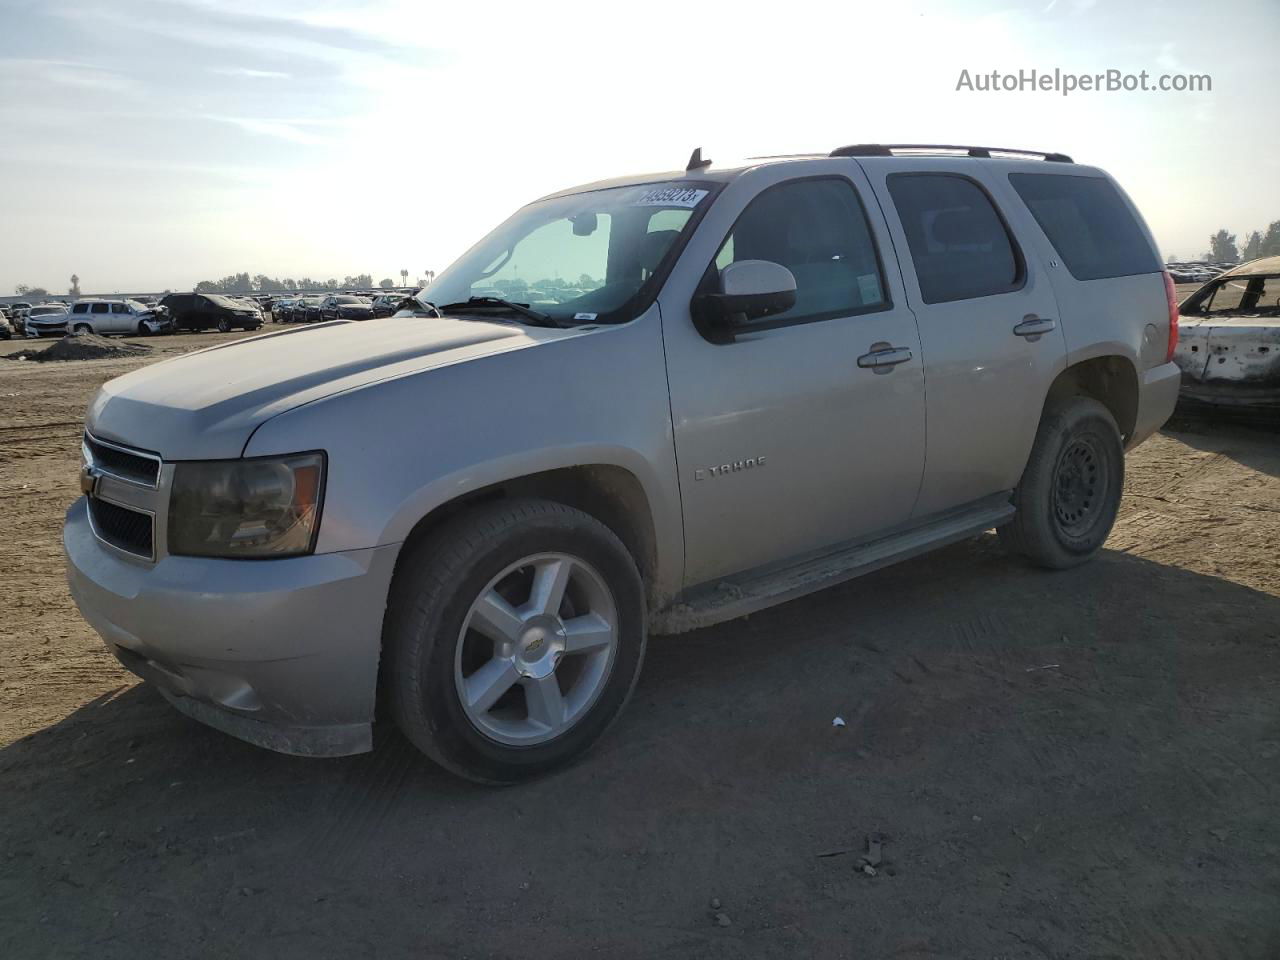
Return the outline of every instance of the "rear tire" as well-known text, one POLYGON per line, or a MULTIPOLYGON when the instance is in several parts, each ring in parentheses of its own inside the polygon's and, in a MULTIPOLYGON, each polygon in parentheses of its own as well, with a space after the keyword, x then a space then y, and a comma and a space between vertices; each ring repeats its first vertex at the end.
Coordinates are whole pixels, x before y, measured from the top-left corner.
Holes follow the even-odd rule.
POLYGON ((616 535, 593 517, 564 505, 538 500, 511 500, 480 507, 413 545, 400 561, 391 588, 384 630, 385 680, 393 715, 405 735, 425 754, 450 771, 476 782, 506 785, 542 775, 579 757, 603 735, 627 702, 640 671, 646 644, 644 589, 634 561, 616 535), (538 584, 567 583, 545 594, 557 598, 542 604, 538 584), (489 614, 495 603, 503 616, 489 614))
POLYGON ((1122 495, 1125 463, 1121 434, 1110 411, 1098 401, 1085 397, 1071 397, 1045 410, 1029 459, 1012 501, 1018 512, 1012 521, 998 530, 1004 546, 1039 566, 1054 569, 1065 569, 1088 561, 1102 548, 1114 524, 1122 495))

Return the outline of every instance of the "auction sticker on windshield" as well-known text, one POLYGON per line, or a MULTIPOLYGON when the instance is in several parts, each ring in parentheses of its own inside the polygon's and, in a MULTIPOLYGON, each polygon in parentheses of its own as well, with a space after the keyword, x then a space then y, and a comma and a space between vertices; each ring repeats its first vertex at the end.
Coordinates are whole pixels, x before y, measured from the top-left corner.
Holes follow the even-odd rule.
POLYGON ((641 206, 694 207, 708 194, 709 190, 675 186, 669 186, 644 192, 639 199, 635 201, 635 205, 641 206))

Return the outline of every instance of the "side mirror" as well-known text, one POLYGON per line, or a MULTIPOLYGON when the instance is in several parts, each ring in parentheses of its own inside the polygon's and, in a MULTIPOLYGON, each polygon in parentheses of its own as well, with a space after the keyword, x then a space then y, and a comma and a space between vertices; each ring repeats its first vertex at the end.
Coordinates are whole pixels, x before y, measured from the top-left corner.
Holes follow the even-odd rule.
POLYGON ((719 272, 719 292, 702 296, 695 301, 695 311, 705 325, 721 336, 731 339, 736 332, 755 321, 785 312, 794 306, 796 299, 796 281, 790 270, 777 263, 761 260, 743 260, 728 265, 719 272))

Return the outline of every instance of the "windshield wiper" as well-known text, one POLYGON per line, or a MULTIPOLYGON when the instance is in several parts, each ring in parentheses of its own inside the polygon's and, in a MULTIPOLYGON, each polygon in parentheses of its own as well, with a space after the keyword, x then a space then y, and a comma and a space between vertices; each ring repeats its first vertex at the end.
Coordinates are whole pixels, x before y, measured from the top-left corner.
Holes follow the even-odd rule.
POLYGON ((438 308, 442 311, 459 310, 469 308, 497 308, 504 309, 522 316, 531 322, 534 326, 557 328, 561 326, 553 317, 533 309, 526 305, 495 297, 488 296, 470 297, 467 301, 446 304, 438 308))

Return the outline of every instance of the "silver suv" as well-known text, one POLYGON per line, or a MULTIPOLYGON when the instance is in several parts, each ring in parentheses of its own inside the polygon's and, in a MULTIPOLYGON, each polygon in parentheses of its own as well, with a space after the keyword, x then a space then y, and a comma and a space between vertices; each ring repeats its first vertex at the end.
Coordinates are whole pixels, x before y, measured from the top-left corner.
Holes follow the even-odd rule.
POLYGON ((684 171, 601 182, 548 196, 517 211, 417 295, 418 307, 381 320, 284 330, 143 368, 106 384, 88 409, 82 491, 64 526, 72 594, 114 654, 185 713, 243 739, 290 754, 339 755, 369 750, 378 702, 418 747, 449 770, 482 782, 510 782, 540 774, 582 753, 617 717, 637 680, 649 633, 674 633, 744 615, 994 527, 1013 551, 1046 568, 1066 568, 1096 555, 1113 524, 1121 494, 1125 453, 1165 423, 1178 393, 1173 292, 1140 214, 1106 173, 1059 155, 976 148, 853 146, 829 154, 713 166, 695 153, 684 171))

